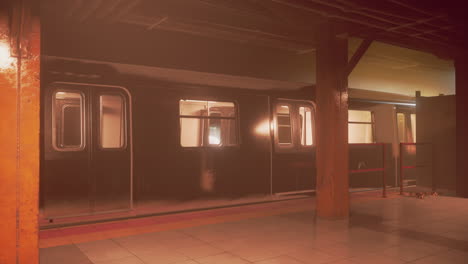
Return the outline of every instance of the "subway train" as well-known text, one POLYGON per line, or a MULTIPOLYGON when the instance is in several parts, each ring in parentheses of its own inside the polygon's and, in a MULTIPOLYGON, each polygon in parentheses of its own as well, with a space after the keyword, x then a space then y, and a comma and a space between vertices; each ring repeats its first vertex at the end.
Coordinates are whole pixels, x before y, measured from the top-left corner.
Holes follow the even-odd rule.
MULTIPOLYGON (((40 204, 42 218, 47 219, 133 210, 137 207, 156 201, 189 201, 199 199, 234 199, 253 196, 275 196, 313 193, 316 184, 315 143, 317 139, 315 131, 315 86, 308 84, 162 68, 58 57, 46 56, 42 59, 42 100, 40 204)), ((415 142, 415 107, 413 97, 350 89, 349 133, 350 151, 350 190, 382 188, 382 172, 374 169, 385 167, 387 186, 397 186, 398 147, 399 142, 415 142), (372 143, 384 143, 385 149, 380 145, 372 143)))

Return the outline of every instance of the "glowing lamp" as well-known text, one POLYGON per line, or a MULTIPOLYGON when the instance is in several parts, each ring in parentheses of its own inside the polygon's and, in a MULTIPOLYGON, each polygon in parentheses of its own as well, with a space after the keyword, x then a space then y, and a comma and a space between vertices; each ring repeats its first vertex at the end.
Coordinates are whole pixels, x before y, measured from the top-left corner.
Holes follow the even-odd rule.
POLYGON ((8 44, 4 43, 0 43, 0 69, 5 69, 11 67, 13 62, 14 62, 14 57, 13 59, 10 55, 10 49, 8 44))

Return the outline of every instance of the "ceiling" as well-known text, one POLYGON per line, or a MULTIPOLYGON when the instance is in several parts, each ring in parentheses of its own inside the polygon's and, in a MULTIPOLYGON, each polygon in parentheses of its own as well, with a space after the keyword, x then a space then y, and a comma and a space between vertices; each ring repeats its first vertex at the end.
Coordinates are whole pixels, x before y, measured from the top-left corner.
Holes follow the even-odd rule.
POLYGON ((355 37, 368 38, 391 44, 433 53, 443 57, 454 57, 459 50, 463 50, 467 43, 464 31, 463 3, 456 1, 424 0, 381 0, 377 1, 355 0, 150 0, 44 0, 41 11, 47 15, 59 16, 82 23, 93 21, 101 21, 107 23, 120 23, 143 27, 150 31, 154 29, 173 31, 224 39, 304 52, 315 48, 321 27, 327 22, 333 22, 337 34, 345 33, 355 37))
MULTIPOLYGON (((355 88, 414 96, 416 91, 420 91, 423 96, 436 96, 440 94, 455 94, 455 72, 453 61, 440 58, 432 54, 428 53, 404 48, 380 42, 373 42, 353 71, 349 77, 349 86, 355 88)), ((350 56, 354 53, 361 41, 353 37, 349 42, 350 56)))
MULTIPOLYGON (((464 34, 464 9, 454 1, 426 0, 380 0, 376 1, 356 0, 92 0, 43 0, 40 14, 65 25, 88 25, 103 24, 118 27, 133 27, 150 35, 156 35, 160 32, 170 32, 260 47, 308 56, 306 60, 313 59, 321 29, 327 23, 332 23, 337 35, 345 34, 350 36, 349 46, 350 56, 355 52, 362 39, 370 39, 374 41, 350 76, 349 81, 350 87, 412 95, 418 89, 423 95, 454 94, 454 69, 452 59, 463 52, 468 43, 464 34)), ((298 72, 292 79, 280 78, 284 80, 314 83, 316 77, 309 73, 315 70, 315 65, 311 65, 309 70, 298 72)))

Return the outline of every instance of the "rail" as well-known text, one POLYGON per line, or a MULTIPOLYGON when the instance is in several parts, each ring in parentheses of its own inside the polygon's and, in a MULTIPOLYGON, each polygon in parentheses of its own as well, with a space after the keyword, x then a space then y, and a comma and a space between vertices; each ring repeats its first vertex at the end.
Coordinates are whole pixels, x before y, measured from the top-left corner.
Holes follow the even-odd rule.
POLYGON ((382 162, 383 164, 381 168, 374 168, 364 169, 350 170, 349 173, 351 174, 369 172, 377 172, 381 171, 382 173, 382 197, 385 198, 387 197, 386 188, 386 144, 384 143, 351 143, 348 145, 359 146, 382 146, 382 162))
MULTIPOLYGON (((404 195, 404 170, 407 169, 411 169, 427 167, 429 166, 427 164, 421 165, 404 165, 403 153, 403 147, 408 146, 415 146, 415 148, 419 145, 430 145, 430 143, 400 143, 399 146, 399 157, 400 177, 400 195, 404 195)), ((432 191, 435 192, 436 190, 435 181, 432 181, 432 191)), ((431 157, 433 155, 432 151, 431 153, 431 157)), ((416 151, 417 153, 417 148, 416 151)))

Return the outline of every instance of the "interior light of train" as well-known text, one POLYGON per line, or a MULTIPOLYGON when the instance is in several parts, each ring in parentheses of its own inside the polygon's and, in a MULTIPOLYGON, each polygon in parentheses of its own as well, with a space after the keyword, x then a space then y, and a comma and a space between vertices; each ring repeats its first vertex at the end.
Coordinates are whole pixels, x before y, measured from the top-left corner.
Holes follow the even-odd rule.
POLYGON ((183 99, 180 101, 189 102, 202 103, 206 103, 206 101, 196 100, 189 100, 183 99))
POLYGON ((212 145, 219 145, 221 142, 219 137, 212 135, 210 135, 209 138, 209 144, 212 145))
POLYGON ((13 62, 14 62, 14 58, 10 56, 10 49, 8 44, 6 43, 0 43, 0 69, 6 69, 11 67, 13 62))

